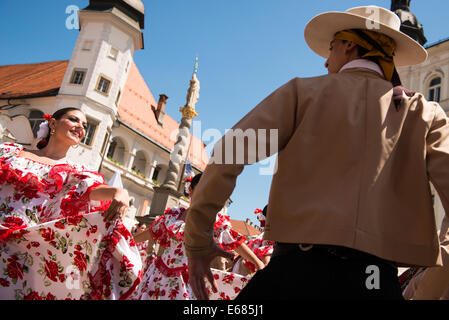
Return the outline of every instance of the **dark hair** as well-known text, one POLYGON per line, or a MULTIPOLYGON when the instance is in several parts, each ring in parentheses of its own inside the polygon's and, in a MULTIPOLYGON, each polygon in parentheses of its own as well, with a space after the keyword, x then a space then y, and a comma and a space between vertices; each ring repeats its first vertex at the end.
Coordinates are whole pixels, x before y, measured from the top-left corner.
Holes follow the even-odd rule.
POLYGON ((192 189, 192 192, 196 186, 199 182, 201 178, 202 174, 203 173, 199 173, 193 177, 190 185, 192 189))
MULTIPOLYGON (((79 108, 71 107, 67 107, 69 108, 65 108, 57 110, 52 116, 52 119, 59 120, 66 114, 69 112, 74 111, 78 111, 82 112, 79 108)), ((49 127, 49 131, 46 137, 42 139, 38 142, 37 147, 38 149, 42 149, 47 145, 49 141, 51 136, 51 131, 49 127)))
POLYGON ((268 205, 267 205, 263 208, 262 213, 266 218, 267 213, 267 209, 268 205))
MULTIPOLYGON (((401 104, 403 100, 403 93, 410 97, 411 97, 416 93, 403 87, 399 74, 395 66, 391 80, 393 87, 393 100, 397 111, 399 111, 401 104)), ((350 29, 366 41, 372 45, 378 50, 386 55, 387 55, 380 44, 375 41, 368 36, 360 29, 350 29)), ((358 45, 357 44, 358 56, 361 57, 363 56, 370 51, 358 45)), ((380 66, 379 59, 378 57, 366 57, 363 59, 366 59, 374 62, 380 66)))
MULTIPOLYGON (((358 57, 362 57, 369 52, 369 50, 364 48, 359 45, 356 44, 356 46, 358 57)), ((366 57, 363 59, 369 60, 379 65, 380 66, 378 57, 366 57)), ((342 43, 346 43, 350 41, 347 40, 342 40, 342 43)))

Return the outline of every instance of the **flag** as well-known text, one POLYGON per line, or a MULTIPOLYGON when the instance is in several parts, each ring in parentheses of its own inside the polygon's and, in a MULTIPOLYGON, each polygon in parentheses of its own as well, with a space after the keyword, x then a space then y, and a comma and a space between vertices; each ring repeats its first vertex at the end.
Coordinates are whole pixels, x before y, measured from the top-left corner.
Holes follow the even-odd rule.
POLYGON ((185 176, 186 180, 188 178, 193 178, 194 174, 192 166, 189 160, 187 159, 186 165, 185 168, 185 176))
POLYGON ((194 173, 190 161, 187 159, 185 167, 184 176, 185 182, 184 191, 186 196, 188 196, 190 194, 189 189, 193 176, 194 178, 194 173))

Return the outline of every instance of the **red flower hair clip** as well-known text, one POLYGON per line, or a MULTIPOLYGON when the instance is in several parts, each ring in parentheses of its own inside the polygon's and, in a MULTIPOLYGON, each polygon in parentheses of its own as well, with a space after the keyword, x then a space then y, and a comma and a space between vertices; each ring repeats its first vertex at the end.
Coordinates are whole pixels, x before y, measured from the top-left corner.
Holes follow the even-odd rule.
POLYGON ((190 195, 189 190, 189 188, 191 184, 193 177, 187 177, 185 180, 185 193, 188 195, 190 195))
POLYGON ((52 116, 48 114, 44 114, 43 117, 47 122, 51 121, 49 120, 52 119, 52 116))
POLYGON ((263 210, 259 209, 257 209, 253 212, 258 215, 257 218, 260 222, 261 227, 264 228, 265 226, 265 222, 266 218, 263 214, 263 210))

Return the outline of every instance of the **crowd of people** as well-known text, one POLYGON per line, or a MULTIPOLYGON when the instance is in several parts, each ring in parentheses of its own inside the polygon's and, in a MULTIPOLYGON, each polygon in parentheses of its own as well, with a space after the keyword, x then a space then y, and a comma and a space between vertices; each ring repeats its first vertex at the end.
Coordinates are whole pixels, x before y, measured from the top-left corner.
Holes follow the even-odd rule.
MULTIPOLYGON (((266 149, 278 153, 278 169, 273 178, 268 205, 255 211, 264 231, 259 237, 248 239, 232 229, 229 217, 221 211, 234 188, 237 177, 249 162, 228 164, 228 142, 237 143, 238 137, 224 138, 214 148, 214 158, 221 154, 224 164, 210 163, 203 174, 195 175, 188 188, 190 208, 169 208, 150 225, 138 225, 134 231, 122 222, 131 201, 126 189, 107 186, 102 175, 66 160, 68 149, 79 144, 86 134, 86 115, 78 108, 63 108, 46 117, 39 130, 37 150, 27 150, 21 144, 5 143, 0 145, 0 299, 108 299, 112 300, 271 299, 442 299, 449 297, 449 251, 448 214, 444 217, 438 238, 429 186, 431 180, 440 195, 445 209, 449 211, 449 119, 439 105, 402 86, 396 67, 422 63, 427 57, 426 50, 399 30, 400 22, 392 12, 379 7, 354 7, 345 12, 329 12, 314 17, 305 28, 306 41, 313 51, 325 58, 329 74, 325 76, 292 80, 271 94, 238 123, 233 129, 279 129, 278 150, 266 149), (409 268, 399 278, 398 267, 409 268), (367 285, 370 276, 375 285, 367 285)), ((274 154, 257 155, 257 162, 262 160, 274 154)), ((246 144, 243 151, 249 160, 249 150, 246 144)))

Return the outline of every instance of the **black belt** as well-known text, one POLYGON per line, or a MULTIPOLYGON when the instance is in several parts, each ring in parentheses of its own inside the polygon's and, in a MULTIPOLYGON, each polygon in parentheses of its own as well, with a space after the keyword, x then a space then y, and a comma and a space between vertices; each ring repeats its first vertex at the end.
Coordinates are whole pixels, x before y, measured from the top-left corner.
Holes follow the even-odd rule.
POLYGON ((391 266, 392 267, 397 268, 397 264, 393 262, 386 260, 380 258, 370 254, 361 251, 346 247, 341 246, 329 245, 303 244, 299 244, 283 243, 275 242, 273 253, 272 257, 284 256, 294 254, 305 254, 303 255, 318 253, 334 256, 342 260, 353 261, 355 260, 360 261, 365 261, 371 264, 383 263, 391 266))

